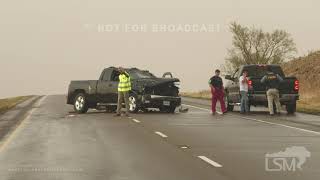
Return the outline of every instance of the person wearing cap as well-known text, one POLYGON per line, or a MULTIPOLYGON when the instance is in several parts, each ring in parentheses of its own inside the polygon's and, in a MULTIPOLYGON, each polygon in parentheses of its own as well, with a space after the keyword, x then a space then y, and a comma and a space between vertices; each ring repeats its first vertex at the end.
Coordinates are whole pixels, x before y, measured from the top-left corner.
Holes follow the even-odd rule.
POLYGON ((227 112, 224 100, 224 90, 222 78, 220 76, 220 71, 218 68, 216 71, 215 69, 215 74, 214 76, 210 78, 209 83, 210 89, 211 87, 212 99, 212 114, 214 115, 216 112, 216 105, 217 101, 219 101, 221 106, 221 109, 223 114, 227 112))

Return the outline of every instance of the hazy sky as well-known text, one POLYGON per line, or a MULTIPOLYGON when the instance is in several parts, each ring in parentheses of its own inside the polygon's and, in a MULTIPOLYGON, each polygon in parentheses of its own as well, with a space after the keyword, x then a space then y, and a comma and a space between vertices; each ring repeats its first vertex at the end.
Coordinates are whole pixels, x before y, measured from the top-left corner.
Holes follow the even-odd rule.
POLYGON ((207 88, 207 82, 214 69, 223 64, 227 48, 231 48, 231 35, 226 26, 232 21, 237 21, 241 24, 260 27, 267 31, 277 29, 283 29, 291 33, 298 47, 298 55, 303 55, 312 50, 320 49, 320 40, 319 36, 320 28, 320 1, 316 0, 197 0, 190 1, 184 0, 116 0, 30 0, 26 1, 16 0, 1 1, 0 12, 0 79, 1 85, 0 98, 19 95, 36 94, 49 94, 66 93, 69 80, 76 80, 97 79, 104 67, 122 65, 128 67, 137 67, 150 70, 160 76, 163 72, 171 71, 182 80, 182 91, 197 90, 207 88), (152 28, 159 25, 170 25, 172 24, 176 26, 189 24, 208 25, 214 25, 215 29, 211 32, 155 32, 152 28), (145 32, 127 32, 122 27, 133 27, 134 24, 145 25, 145 32), (122 26, 120 30, 101 29, 101 27, 112 27, 116 25, 122 26))

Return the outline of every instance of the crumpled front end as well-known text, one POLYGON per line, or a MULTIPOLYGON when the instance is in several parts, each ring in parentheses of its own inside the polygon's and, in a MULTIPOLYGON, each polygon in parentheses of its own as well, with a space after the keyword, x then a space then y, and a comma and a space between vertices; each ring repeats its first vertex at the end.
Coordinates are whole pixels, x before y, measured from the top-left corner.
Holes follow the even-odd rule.
POLYGON ((181 98, 179 95, 179 79, 173 78, 170 79, 166 78, 159 78, 157 79, 151 79, 145 80, 138 82, 134 85, 134 90, 135 88, 138 93, 138 98, 140 101, 143 107, 148 108, 170 107, 174 106, 175 107, 180 106, 181 104, 181 98))

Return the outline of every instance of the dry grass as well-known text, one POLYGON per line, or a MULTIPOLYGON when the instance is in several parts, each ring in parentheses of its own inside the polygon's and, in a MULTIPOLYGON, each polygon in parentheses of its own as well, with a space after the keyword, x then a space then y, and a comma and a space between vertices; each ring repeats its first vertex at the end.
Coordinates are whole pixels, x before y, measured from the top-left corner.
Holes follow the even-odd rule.
POLYGON ((298 111, 306 112, 307 113, 320 114, 320 94, 318 93, 320 88, 320 51, 316 51, 311 53, 306 56, 297 58, 293 60, 286 63, 282 66, 285 74, 295 76, 299 79, 300 85, 300 99, 298 102, 298 111))
POLYGON ((33 96, 20 96, 18 97, 8 98, 4 99, 0 99, 0 114, 3 113, 8 110, 14 107, 18 104, 32 97, 33 96))
POLYGON ((316 114, 320 115, 320 99, 319 97, 317 98, 311 98, 313 99, 305 98, 301 98, 301 100, 299 100, 297 105, 297 109, 299 112, 303 112, 312 114, 316 114))

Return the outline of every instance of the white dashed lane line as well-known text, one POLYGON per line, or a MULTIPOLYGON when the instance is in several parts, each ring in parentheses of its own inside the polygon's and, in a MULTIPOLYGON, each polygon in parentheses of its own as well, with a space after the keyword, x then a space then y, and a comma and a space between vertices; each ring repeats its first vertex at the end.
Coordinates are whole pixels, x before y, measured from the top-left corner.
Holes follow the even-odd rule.
POLYGON ((157 131, 154 133, 164 138, 166 138, 169 137, 161 132, 157 131))
POLYGON ((131 120, 137 123, 141 123, 142 122, 136 119, 133 119, 131 120))
POLYGON ((199 156, 197 157, 209 164, 215 167, 220 167, 218 168, 222 167, 222 165, 210 159, 205 156, 199 156))
POLYGON ((244 119, 254 121, 263 123, 273 125, 275 125, 288 128, 298 130, 305 132, 311 133, 315 134, 320 135, 320 132, 309 130, 295 127, 281 124, 269 122, 257 119, 245 117, 241 117, 244 119))

